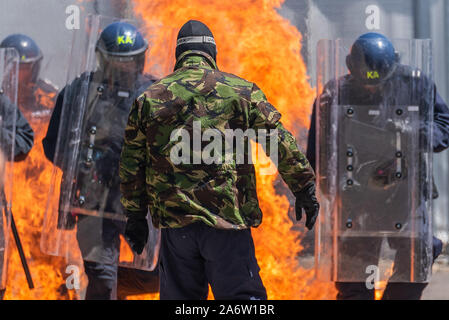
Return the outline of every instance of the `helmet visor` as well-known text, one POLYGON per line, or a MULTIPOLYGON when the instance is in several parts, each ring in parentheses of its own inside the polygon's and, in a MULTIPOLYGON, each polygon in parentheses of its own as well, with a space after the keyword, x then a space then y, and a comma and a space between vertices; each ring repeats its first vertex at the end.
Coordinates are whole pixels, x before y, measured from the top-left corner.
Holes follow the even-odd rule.
POLYGON ((131 56, 113 56, 99 52, 98 55, 100 69, 102 69, 105 79, 105 81, 115 85, 132 88, 140 75, 142 74, 144 66, 145 58, 145 54, 143 53, 137 55, 131 56))

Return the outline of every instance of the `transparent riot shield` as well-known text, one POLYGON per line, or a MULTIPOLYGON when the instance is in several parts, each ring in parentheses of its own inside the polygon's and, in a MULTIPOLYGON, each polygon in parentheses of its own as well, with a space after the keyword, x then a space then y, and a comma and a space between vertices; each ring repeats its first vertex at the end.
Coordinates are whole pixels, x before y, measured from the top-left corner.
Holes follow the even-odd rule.
POLYGON ((6 285, 8 260, 8 247, 10 231, 11 216, 12 182, 12 172, 14 160, 14 151, 16 128, 17 104, 18 65, 19 57, 16 49, 0 49, 0 147, 0 197, 1 201, 0 206, 1 210, 0 219, 0 290, 5 288, 6 285))
MULTIPOLYGON (((89 16, 85 30, 77 33, 74 38, 68 83, 65 88, 64 98, 54 161, 55 170, 47 207, 41 241, 41 249, 48 254, 69 257, 81 254, 83 260, 101 263, 114 264, 146 270, 153 270, 157 264, 160 236, 159 231, 152 226, 149 213, 147 219, 150 231, 147 244, 142 255, 134 254, 123 237, 126 221, 120 200, 119 159, 130 109, 134 101, 152 82, 150 78, 142 74, 145 49, 133 54, 108 54, 99 40, 102 30, 117 20, 100 16, 89 16)), ((133 35, 129 34, 126 38, 117 37, 117 46, 126 45, 134 41, 133 35)))
MULTIPOLYGON (((432 256, 431 210, 432 194, 432 131, 434 98, 432 78, 430 40, 392 40, 399 60, 387 77, 375 85, 368 86, 348 70, 346 62, 353 40, 320 40, 317 51, 318 89, 317 110, 317 138, 316 145, 318 192, 322 207, 316 233, 316 269, 318 278, 331 281, 376 283, 380 281, 401 282, 428 282, 431 274, 432 256)), ((375 72, 366 76, 376 77, 375 72)))

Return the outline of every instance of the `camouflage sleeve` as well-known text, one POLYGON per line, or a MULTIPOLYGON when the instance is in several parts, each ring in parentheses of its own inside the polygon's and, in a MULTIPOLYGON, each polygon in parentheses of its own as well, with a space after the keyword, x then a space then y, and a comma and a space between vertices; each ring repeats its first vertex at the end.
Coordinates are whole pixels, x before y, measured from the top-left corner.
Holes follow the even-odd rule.
MULTIPOLYGON (((261 129, 272 130, 276 129, 278 138, 277 140, 278 148, 278 159, 277 164, 278 170, 284 180, 294 194, 298 192, 311 182, 315 182, 315 174, 306 157, 300 150, 294 137, 280 122, 281 115, 267 100, 263 92, 254 84, 251 95, 251 108, 249 116, 249 126, 256 130, 261 129)), ((266 151, 268 155, 272 147, 270 144, 271 139, 268 140, 266 151)))
POLYGON ((121 153, 119 174, 120 180, 121 202, 125 210, 125 214, 129 217, 131 216, 144 217, 147 215, 146 178, 145 174, 146 162, 146 137, 142 121, 142 114, 143 106, 147 103, 146 96, 143 94, 134 102, 130 112, 127 125, 125 131, 125 138, 121 153))

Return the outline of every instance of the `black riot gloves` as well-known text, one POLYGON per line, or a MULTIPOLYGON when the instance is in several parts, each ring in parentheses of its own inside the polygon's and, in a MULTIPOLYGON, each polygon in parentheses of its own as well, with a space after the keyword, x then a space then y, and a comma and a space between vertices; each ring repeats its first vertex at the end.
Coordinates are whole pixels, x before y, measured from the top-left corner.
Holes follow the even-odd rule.
POLYGON ((125 231, 125 237, 133 251, 137 253, 137 254, 141 254, 147 242, 149 234, 149 231, 147 219, 144 217, 129 216, 127 220, 125 231))
POLYGON ((306 221, 305 226, 310 230, 312 230, 318 216, 320 207, 315 194, 315 183, 310 183, 304 187, 301 191, 295 194, 296 198, 295 208, 296 210, 296 218, 298 222, 302 219, 302 210, 304 209, 306 216, 306 221))

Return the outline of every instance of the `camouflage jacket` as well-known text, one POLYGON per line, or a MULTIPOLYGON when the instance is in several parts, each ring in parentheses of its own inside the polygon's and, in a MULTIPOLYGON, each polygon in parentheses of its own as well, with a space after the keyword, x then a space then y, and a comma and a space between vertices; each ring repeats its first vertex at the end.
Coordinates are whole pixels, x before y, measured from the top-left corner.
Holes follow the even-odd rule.
MULTIPOLYGON (((210 226, 226 229, 240 229, 257 226, 263 221, 257 198, 255 170, 251 163, 235 161, 235 146, 232 150, 234 158, 230 161, 224 161, 224 156, 219 156, 219 161, 209 164, 204 161, 195 161, 195 143, 200 143, 204 154, 205 147, 204 136, 207 129, 212 129, 214 134, 224 138, 228 129, 277 130, 278 170, 293 193, 300 191, 305 185, 314 181, 315 175, 306 158, 298 149, 295 138, 284 128, 280 121, 281 115, 267 100, 262 91, 254 84, 231 74, 219 71, 213 59, 205 53, 197 51, 187 51, 179 57, 173 73, 150 86, 134 103, 130 111, 120 163, 121 201, 129 216, 146 216, 149 208, 155 227, 181 227, 195 221, 202 221, 210 226), (171 138, 182 130, 189 135, 186 139, 189 146, 187 157, 191 162, 173 161, 173 155, 179 152, 179 141, 171 138), (195 141, 195 127, 200 123, 203 142, 195 141)), ((267 155, 272 146, 268 144, 266 149, 267 155)))

